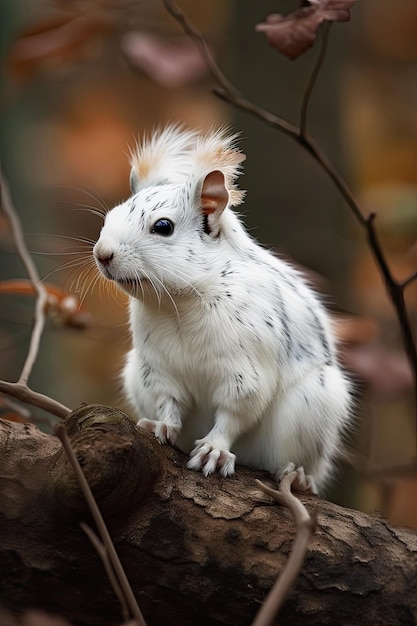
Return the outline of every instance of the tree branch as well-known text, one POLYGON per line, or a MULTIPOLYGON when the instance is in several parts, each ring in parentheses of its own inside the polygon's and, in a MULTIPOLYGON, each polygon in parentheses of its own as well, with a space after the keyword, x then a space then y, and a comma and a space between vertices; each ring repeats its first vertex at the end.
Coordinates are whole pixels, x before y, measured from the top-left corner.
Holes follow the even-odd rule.
POLYGON ((18 382, 26 385, 36 360, 43 331, 45 322, 45 307, 47 300, 47 293, 42 283, 35 265, 27 249, 20 220, 11 200, 9 185, 1 172, 1 194, 2 208, 8 219, 18 254, 24 266, 36 292, 37 296, 35 308, 34 323, 28 353, 23 367, 18 382))
POLYGON ((69 408, 46 395, 31 390, 26 384, 17 382, 16 383, 0 380, 0 392, 5 393, 25 403, 42 409, 60 418, 64 418, 72 411, 69 408))
POLYGON ((307 128, 307 124, 308 110, 314 87, 322 66, 326 55, 330 30, 332 23, 326 21, 322 26, 320 48, 319 54, 310 76, 306 89, 303 96, 300 113, 300 136, 305 137, 307 128))
POLYGON ((406 279, 401 283, 401 287, 403 291, 413 282, 417 280, 417 271, 412 274, 406 279))
POLYGON ((25 242, 21 222, 12 202, 8 184, 1 171, 0 175, 1 183, 1 200, 3 210, 9 222, 12 234, 18 254, 26 270, 37 296, 36 299, 34 321, 29 348, 19 379, 16 383, 0 381, 0 391, 32 405, 46 410, 59 417, 64 418, 71 410, 45 395, 33 391, 29 388, 27 383, 37 357, 45 323, 45 309, 48 297, 47 292, 42 283, 36 267, 30 255, 25 242))

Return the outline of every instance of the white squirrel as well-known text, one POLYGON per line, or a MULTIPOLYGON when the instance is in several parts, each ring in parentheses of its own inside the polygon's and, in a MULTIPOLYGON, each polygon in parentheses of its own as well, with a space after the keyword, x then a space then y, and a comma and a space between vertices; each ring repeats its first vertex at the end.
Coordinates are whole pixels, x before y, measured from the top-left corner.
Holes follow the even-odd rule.
POLYGON ((245 230, 232 208, 242 202, 244 193, 234 186, 244 155, 234 145, 236 137, 220 131, 203 136, 171 125, 136 147, 131 160, 131 197, 108 212, 93 254, 103 275, 130 295, 130 324, 133 347, 128 354, 123 373, 124 392, 139 419, 138 425, 153 432, 160 442, 175 444, 191 456, 187 466, 208 475, 218 470, 223 477, 234 473, 236 457, 239 463, 272 472, 278 479, 294 469, 298 470, 298 488, 318 492, 333 474, 334 461, 351 417, 350 385, 338 364, 335 345, 328 314, 298 270, 260 246, 245 230))

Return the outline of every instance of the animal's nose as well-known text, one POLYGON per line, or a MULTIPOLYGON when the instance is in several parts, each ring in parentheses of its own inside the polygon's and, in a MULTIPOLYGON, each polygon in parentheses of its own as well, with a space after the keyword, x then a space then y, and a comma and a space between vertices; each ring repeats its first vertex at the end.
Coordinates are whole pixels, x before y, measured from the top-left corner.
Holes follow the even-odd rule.
POLYGON ((114 254, 112 253, 108 254, 98 254, 96 257, 100 264, 101 264, 104 266, 108 266, 114 257, 114 254))
POLYGON ((93 253, 98 263, 103 266, 108 266, 114 258, 114 247, 111 242, 101 239, 94 245, 93 253))

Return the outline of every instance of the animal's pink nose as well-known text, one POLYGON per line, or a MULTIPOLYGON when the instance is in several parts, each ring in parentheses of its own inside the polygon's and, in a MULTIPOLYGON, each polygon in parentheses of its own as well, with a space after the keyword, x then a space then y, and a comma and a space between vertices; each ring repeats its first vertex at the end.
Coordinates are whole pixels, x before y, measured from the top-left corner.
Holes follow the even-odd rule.
POLYGON ((114 254, 112 253, 108 255, 102 254, 104 255, 98 255, 97 258, 101 265, 102 264, 104 266, 108 266, 112 260, 114 256, 114 254))

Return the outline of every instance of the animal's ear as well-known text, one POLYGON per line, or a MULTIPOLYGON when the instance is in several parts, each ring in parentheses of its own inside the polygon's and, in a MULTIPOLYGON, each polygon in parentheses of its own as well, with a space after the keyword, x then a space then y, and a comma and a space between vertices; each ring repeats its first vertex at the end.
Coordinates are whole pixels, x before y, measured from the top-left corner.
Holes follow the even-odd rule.
POLYGON ((136 194, 139 190, 139 180, 136 173, 134 168, 132 168, 130 174, 130 186, 132 194, 136 194))
POLYGON ((221 214, 227 205, 229 198, 229 194, 226 188, 224 175, 220 170, 216 170, 209 173, 204 179, 201 190, 201 208, 204 220, 204 229, 207 234, 217 234, 218 230, 217 222, 221 214))

